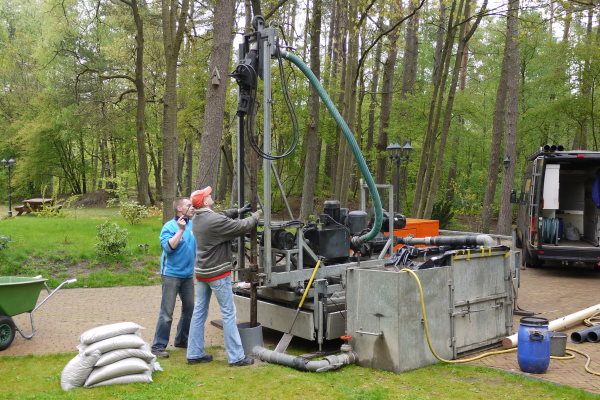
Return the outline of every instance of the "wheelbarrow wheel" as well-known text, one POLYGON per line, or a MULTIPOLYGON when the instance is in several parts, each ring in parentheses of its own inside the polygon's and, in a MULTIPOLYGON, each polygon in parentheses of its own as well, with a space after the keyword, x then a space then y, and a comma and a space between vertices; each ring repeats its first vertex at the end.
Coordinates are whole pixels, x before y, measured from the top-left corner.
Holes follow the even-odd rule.
POLYGON ((15 325, 11 317, 5 316, 0 316, 0 351, 4 350, 10 346, 14 338, 16 330, 15 325))

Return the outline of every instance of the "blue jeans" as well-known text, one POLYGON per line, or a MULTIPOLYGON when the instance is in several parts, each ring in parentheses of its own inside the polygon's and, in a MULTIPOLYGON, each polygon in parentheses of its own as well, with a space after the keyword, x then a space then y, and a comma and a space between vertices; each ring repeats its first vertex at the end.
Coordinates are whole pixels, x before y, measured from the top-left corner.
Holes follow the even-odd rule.
POLYGON ((211 293, 214 292, 220 307, 221 314, 223 322, 224 339, 227 356, 229 363, 234 363, 245 358, 245 356, 236 322, 236 310, 233 298, 231 275, 217 280, 205 282, 198 280, 197 285, 196 301, 190 328, 187 355, 188 359, 200 358, 206 355, 204 347, 204 340, 205 324, 208 314, 211 293))
POLYGON ((168 346, 173 317, 173 313, 177 296, 179 295, 182 305, 182 310, 181 317, 178 324, 174 343, 179 346, 185 346, 188 341, 188 334, 194 306, 194 278, 178 278, 162 275, 162 296, 160 313, 156 327, 155 335, 151 350, 163 350, 168 346))

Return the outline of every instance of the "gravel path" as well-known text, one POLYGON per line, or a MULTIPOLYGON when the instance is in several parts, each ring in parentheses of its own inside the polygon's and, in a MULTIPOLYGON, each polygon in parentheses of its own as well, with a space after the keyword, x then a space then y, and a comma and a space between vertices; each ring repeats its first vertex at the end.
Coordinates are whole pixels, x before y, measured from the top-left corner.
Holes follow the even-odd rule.
MULTIPOLYGON (((161 286, 147 286, 145 287, 125 287, 86 289, 87 288, 62 289, 52 298, 33 314, 38 333, 30 340, 25 340, 18 333, 10 347, 0 353, 0 356, 16 356, 71 352, 76 352, 80 334, 88 329, 105 324, 126 321, 132 321, 146 328, 140 332, 145 342, 152 343, 160 306, 161 294, 161 286)), ((207 323, 205 339, 207 346, 224 346, 222 331, 207 323)), ((21 314, 13 318, 20 328, 29 333, 31 328, 28 314, 21 314)), ((176 305, 169 349, 174 349, 173 344, 175 328, 180 316, 180 301, 176 305)), ((219 307, 214 298, 210 305, 209 320, 220 319, 219 307)), ((40 294, 40 299, 46 297, 47 293, 44 289, 40 294)))

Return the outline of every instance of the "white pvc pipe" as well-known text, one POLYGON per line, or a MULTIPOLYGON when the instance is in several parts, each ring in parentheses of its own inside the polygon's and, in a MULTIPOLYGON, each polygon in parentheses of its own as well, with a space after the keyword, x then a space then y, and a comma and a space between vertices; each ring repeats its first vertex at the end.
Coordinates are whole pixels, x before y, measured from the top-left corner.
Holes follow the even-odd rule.
MULTIPOLYGON (((579 324, 583 320, 592 316, 600 311, 600 304, 598 304, 593 306, 554 320, 549 323, 548 329, 551 331, 560 331, 579 324)), ((517 346, 518 338, 518 332, 512 335, 503 339, 502 346, 507 349, 517 346)))

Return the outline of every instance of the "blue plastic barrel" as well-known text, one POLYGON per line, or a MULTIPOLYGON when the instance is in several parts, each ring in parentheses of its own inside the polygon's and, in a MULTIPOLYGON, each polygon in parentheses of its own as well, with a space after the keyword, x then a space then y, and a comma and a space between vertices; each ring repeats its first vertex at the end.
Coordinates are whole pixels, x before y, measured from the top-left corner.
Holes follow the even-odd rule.
POLYGON ((550 362, 550 337, 548 329, 548 321, 546 318, 532 317, 523 317, 520 321, 520 325, 518 333, 518 340, 517 357, 520 368, 524 372, 539 374, 546 372, 550 362))

